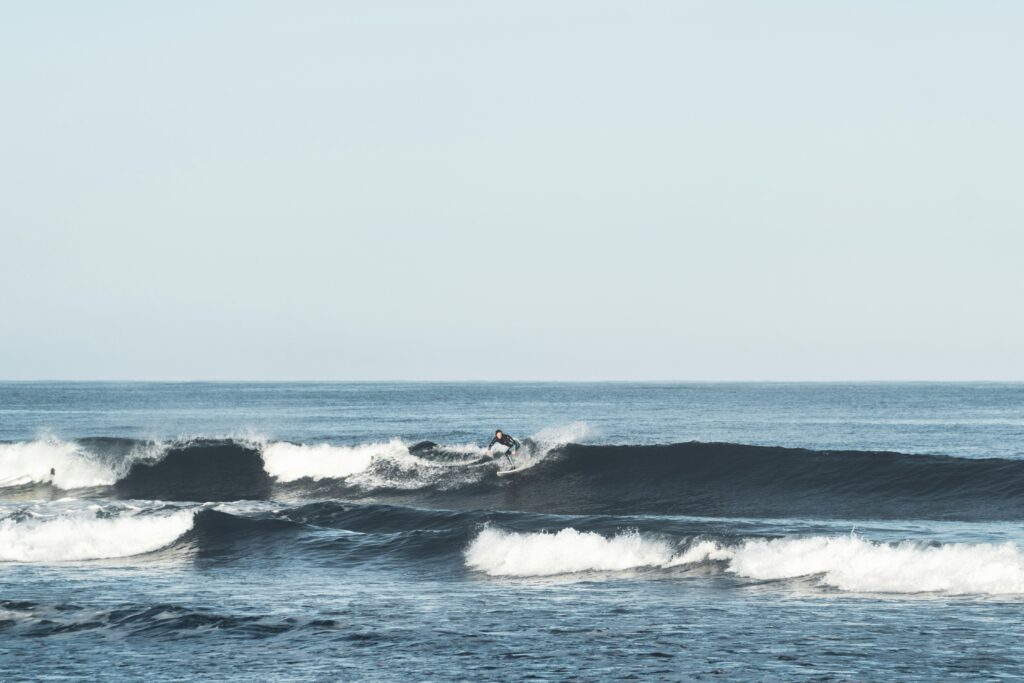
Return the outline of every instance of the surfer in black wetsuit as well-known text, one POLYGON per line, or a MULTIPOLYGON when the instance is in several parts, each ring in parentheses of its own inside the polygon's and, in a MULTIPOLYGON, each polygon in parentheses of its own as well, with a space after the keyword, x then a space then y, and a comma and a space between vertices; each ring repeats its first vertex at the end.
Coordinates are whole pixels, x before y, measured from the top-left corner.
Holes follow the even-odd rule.
POLYGON ((503 433, 500 429, 495 431, 495 435, 485 449, 488 450, 496 443, 503 445, 508 447, 505 454, 508 459, 510 464, 514 465, 510 455, 517 452, 521 445, 519 442, 506 433, 503 433))

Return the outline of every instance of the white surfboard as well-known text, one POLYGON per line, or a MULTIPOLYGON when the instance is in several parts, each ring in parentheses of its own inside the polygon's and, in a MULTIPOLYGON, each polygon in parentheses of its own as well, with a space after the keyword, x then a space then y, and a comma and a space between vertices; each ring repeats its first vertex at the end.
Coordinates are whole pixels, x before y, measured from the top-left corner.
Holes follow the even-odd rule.
POLYGON ((518 473, 528 468, 525 467, 521 467, 519 468, 515 468, 507 470, 501 470, 497 471, 497 476, 506 476, 518 473))

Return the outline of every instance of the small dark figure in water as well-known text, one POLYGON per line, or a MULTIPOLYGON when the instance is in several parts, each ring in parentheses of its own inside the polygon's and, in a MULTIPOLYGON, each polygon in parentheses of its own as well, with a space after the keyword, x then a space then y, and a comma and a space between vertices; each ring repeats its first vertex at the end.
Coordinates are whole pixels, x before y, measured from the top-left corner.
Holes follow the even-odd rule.
POLYGON ((51 468, 50 471, 50 476, 53 477, 55 476, 55 468, 51 468))
POLYGON ((509 462, 514 468, 514 464, 510 456, 518 451, 521 445, 518 441, 506 433, 505 434, 500 429, 496 431, 494 436, 486 448, 488 451, 496 442, 509 448, 505 451, 505 455, 509 462))

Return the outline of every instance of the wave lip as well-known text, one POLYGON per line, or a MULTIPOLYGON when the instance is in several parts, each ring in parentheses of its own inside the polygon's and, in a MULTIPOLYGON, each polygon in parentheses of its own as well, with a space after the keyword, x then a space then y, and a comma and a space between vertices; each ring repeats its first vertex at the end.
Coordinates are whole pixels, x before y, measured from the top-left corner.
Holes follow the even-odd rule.
POLYGON ((64 514, 49 518, 34 516, 27 518, 9 518, 0 520, 0 562, 61 562, 117 558, 145 554, 168 546, 192 528, 195 514, 189 510, 180 510, 170 514, 124 515, 114 517, 98 516, 94 511, 89 514, 64 514))

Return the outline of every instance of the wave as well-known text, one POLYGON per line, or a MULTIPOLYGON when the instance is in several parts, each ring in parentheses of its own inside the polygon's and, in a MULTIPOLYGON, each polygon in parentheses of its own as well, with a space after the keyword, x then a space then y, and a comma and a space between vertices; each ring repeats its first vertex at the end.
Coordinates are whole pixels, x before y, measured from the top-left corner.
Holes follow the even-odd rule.
POLYGON ((567 527, 559 531, 522 533, 485 527, 464 552, 466 566, 495 577, 541 577, 588 572, 683 568, 709 563, 719 564, 729 574, 762 582, 813 577, 818 585, 846 592, 911 594, 924 593, 995 595, 1024 594, 1024 552, 1015 544, 956 543, 932 544, 911 541, 885 543, 867 540, 854 535, 837 537, 759 538, 744 539, 733 545, 697 538, 678 547, 665 538, 646 536, 633 530, 608 537, 567 527))
POLYGON ((0 632, 35 637, 59 636, 66 637, 70 634, 85 633, 94 638, 96 633, 111 632, 125 632, 134 636, 177 637, 213 630, 242 638, 265 638, 292 631, 331 631, 350 627, 345 620, 289 617, 276 614, 260 615, 223 613, 168 603, 147 604, 143 603, 124 603, 108 609, 92 609, 73 603, 45 603, 23 600, 0 600, 0 632))
POLYGON ((365 472, 372 464, 375 457, 403 458, 409 454, 408 448, 400 441, 396 439, 386 443, 373 443, 350 447, 325 444, 307 445, 282 442, 268 444, 262 451, 265 469, 270 476, 283 483, 306 479, 317 481, 324 479, 340 479, 365 472))
MULTIPOLYGON (((382 505, 362 505, 329 501, 288 506, 267 502, 174 505, 139 501, 99 505, 77 501, 58 501, 11 507, 0 521, 0 562, 46 563, 133 558, 130 562, 183 561, 229 566, 241 562, 271 566, 279 562, 289 567, 361 565, 430 568, 432 572, 472 571, 495 577, 566 577, 572 580, 616 577, 663 578, 729 577, 741 583, 783 582, 818 590, 863 593, 970 595, 1024 595, 1024 550, 1015 542, 938 542, 933 538, 882 540, 861 535, 835 533, 836 525, 751 523, 746 521, 595 516, 572 517, 523 513, 419 509, 382 505)), ((861 533, 894 535, 883 527, 861 533)))
POLYGON ((158 457, 133 460, 125 473, 114 485, 115 493, 124 498, 187 501, 221 501, 268 498, 270 494, 272 481, 264 466, 263 459, 258 446, 229 440, 194 440, 186 442, 162 445, 158 457))
POLYGON ((569 527, 556 532, 515 533, 487 527, 474 539, 466 551, 466 565, 494 576, 544 576, 591 571, 619 571, 642 567, 667 566, 673 558, 673 550, 667 542, 643 538, 637 532, 629 532, 608 538, 594 532, 581 532, 569 527))
POLYGON ((195 514, 188 510, 180 510, 165 514, 132 514, 128 512, 115 516, 89 511, 48 517, 31 514, 20 514, 0 520, 0 562, 60 562, 119 558, 145 554, 169 546, 192 528, 195 514))
POLYGON ((614 446, 570 444, 553 450, 535 467, 486 490, 469 492, 462 496, 433 495, 429 502, 447 506, 526 510, 566 514, 642 514, 718 516, 987 520, 1024 518, 1024 460, 974 459, 881 452, 830 452, 758 446, 693 442, 660 446, 614 446))
POLYGON ((117 479, 117 471, 78 443, 52 439, 42 439, 30 442, 0 443, 0 488, 38 484, 47 484, 63 489, 69 489, 112 485, 117 479))
POLYGON ((399 439, 351 446, 263 441, 196 439, 165 443, 112 439, 51 440, 0 444, 0 495, 12 498, 16 487, 31 484, 65 490, 104 486, 105 490, 75 495, 200 502, 271 499, 332 499, 458 509, 490 509, 578 515, 631 514, 718 516, 983 520, 1016 520, 1024 518, 1024 460, 974 459, 881 452, 827 451, 695 442, 666 445, 585 445, 561 442, 580 434, 568 429, 525 440, 516 464, 526 470, 512 477, 496 477, 504 459, 489 457, 476 445, 441 445, 428 441, 410 444, 399 439))

